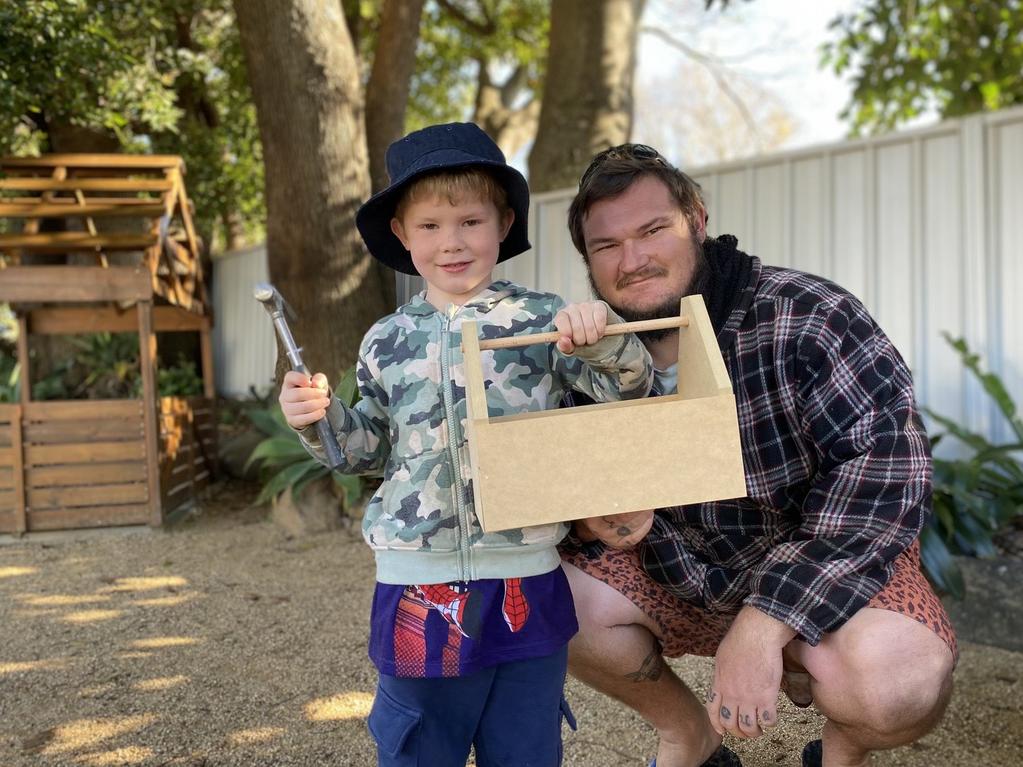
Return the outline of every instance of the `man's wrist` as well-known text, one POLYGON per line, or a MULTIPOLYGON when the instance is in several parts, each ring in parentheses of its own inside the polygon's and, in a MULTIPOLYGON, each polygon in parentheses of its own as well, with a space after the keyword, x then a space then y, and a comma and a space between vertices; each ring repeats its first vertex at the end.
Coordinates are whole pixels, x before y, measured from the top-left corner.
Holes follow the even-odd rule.
POLYGON ((774 647, 780 650, 797 636, 798 632, 786 624, 751 605, 745 605, 740 611, 732 625, 732 629, 741 631, 748 636, 757 637, 765 646, 774 647))

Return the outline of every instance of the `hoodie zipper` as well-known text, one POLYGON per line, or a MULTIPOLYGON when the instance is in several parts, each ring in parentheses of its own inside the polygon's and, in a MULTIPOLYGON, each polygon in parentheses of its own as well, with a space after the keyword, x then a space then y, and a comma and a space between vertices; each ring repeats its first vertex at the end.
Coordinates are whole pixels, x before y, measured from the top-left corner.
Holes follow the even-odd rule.
POLYGON ((471 549, 469 537, 470 526, 465 501, 465 488, 462 481, 462 475, 457 446, 456 431, 457 415, 454 404, 453 383, 451 373, 452 363, 450 358, 452 354, 452 346, 450 342, 450 327, 458 308, 452 305, 450 313, 445 312, 443 320, 441 354, 444 392, 445 412, 448 428, 449 448, 454 475, 453 482, 457 517, 459 522, 458 529, 459 565, 461 573, 461 580, 466 581, 472 580, 471 565, 471 549))

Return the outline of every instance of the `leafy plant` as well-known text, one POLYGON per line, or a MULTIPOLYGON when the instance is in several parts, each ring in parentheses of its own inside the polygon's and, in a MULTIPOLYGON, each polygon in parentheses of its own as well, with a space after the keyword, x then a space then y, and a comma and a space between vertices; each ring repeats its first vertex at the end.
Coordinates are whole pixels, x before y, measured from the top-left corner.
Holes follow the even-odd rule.
MULTIPOLYGON (((297 433, 287 425, 279 405, 275 404, 267 409, 252 409, 246 413, 255 426, 267 437, 256 446, 249 458, 246 466, 258 461, 265 476, 264 484, 256 503, 263 503, 276 498, 290 488, 294 497, 298 498, 304 489, 314 482, 330 476, 342 493, 342 506, 346 509, 351 509, 363 494, 365 481, 362 477, 334 472, 310 455, 302 445, 297 433)), ((353 406, 359 399, 354 366, 346 371, 333 393, 347 406, 353 406)))
POLYGON ((10 403, 19 401, 19 366, 15 359, 0 349, 0 402, 10 403))
POLYGON ((992 536, 1023 512, 1023 425, 1014 402, 998 376, 981 370, 979 356, 971 352, 966 342, 944 333, 945 339, 956 351, 967 368, 979 381, 1008 423, 1013 437, 1009 443, 995 445, 982 436, 963 427, 952 420, 931 411, 925 411, 946 430, 932 439, 932 447, 949 435, 973 450, 971 457, 959 459, 934 459, 934 482, 933 501, 935 513, 922 533, 922 563, 928 575, 937 586, 961 598, 965 592, 962 573, 950 555, 990 556, 996 553, 992 536))

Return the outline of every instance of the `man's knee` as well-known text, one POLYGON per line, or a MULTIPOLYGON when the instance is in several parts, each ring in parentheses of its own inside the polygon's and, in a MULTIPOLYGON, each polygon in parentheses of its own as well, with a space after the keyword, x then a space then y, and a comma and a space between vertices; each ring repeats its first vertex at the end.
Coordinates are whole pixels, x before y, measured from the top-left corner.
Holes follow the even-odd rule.
POLYGON ((587 574, 566 561, 563 565, 572 593, 581 634, 632 624, 641 625, 650 630, 654 630, 651 619, 632 601, 608 584, 587 574))
POLYGON ((941 638, 911 618, 886 611, 870 610, 869 620, 852 622, 835 634, 827 649, 825 667, 809 669, 823 695, 815 695, 823 705, 830 701, 844 701, 844 710, 855 709, 852 713, 858 724, 879 733, 894 733, 931 729, 940 719, 951 695, 953 663, 952 652, 941 638))

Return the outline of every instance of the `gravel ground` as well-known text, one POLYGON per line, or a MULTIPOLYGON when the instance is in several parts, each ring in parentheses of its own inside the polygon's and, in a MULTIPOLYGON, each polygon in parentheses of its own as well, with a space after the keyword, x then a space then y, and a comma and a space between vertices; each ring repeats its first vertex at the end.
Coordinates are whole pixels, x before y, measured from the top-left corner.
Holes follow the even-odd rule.
MULTIPOLYGON (((365 656, 373 568, 370 553, 358 537, 346 531, 291 540, 254 507, 244 487, 216 487, 197 513, 168 531, 144 529, 32 536, 0 546, 0 766, 59 765, 246 765, 373 765, 375 753, 363 722, 372 700, 375 672, 365 656)), ((956 693, 943 725, 916 745, 876 756, 875 764, 914 767, 969 764, 1014 767, 1023 761, 1023 654, 965 643, 956 677, 956 693)), ((565 734, 566 766, 645 767, 656 746, 650 728, 616 703, 571 680, 567 696, 578 718, 579 732, 565 734)), ((748 767, 798 765, 803 743, 819 735, 821 716, 785 704, 777 731, 757 741, 731 743, 748 767)), ((695 689, 703 690, 711 670, 708 660, 691 658, 672 664, 695 689)))

